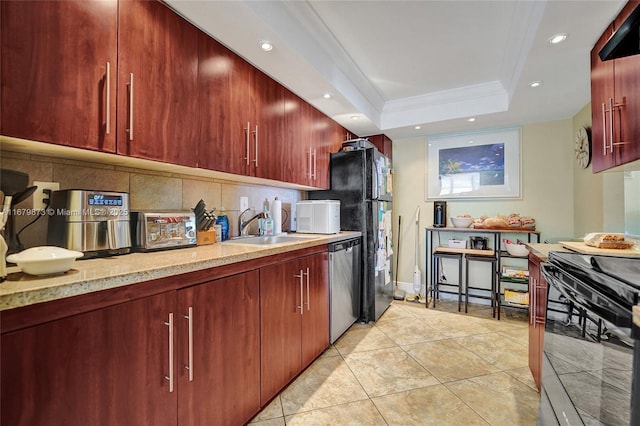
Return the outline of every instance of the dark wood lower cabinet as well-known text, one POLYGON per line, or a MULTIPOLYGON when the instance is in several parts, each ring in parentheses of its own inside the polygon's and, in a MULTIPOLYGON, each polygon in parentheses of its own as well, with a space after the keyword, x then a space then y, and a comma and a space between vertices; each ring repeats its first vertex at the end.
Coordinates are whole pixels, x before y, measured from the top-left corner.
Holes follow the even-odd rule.
POLYGON ((529 321, 529 367, 539 392, 541 388, 542 374, 542 361, 545 325, 547 298, 547 283, 541 272, 540 265, 541 259, 531 253, 529 256, 529 290, 530 298, 529 321))
MULTIPOLYGON (((247 269, 235 269, 231 275, 206 281, 207 272, 175 277, 158 293, 136 293, 134 286, 81 296, 81 300, 48 302, 30 323, 19 314, 11 315, 0 338, 0 424, 13 426, 158 425, 238 425, 246 423, 280 390, 329 345, 328 276, 328 255, 327 251, 283 258, 290 259, 247 269), (92 311, 73 314, 86 307, 92 311)), ((146 291, 158 282, 139 283, 146 291)), ((32 305, 26 312, 35 312, 32 305)))
POLYGON ((291 261, 273 265, 261 269, 261 298, 260 302, 261 322, 261 404, 264 405, 304 368, 312 362, 329 344, 328 253, 320 253, 291 261))
POLYGON ((178 425, 204 425, 209 424, 242 425, 260 410, 260 391, 259 274, 256 270, 195 286, 178 292, 178 365, 179 390, 178 425), (189 334, 190 324, 193 330, 189 334))
POLYGON ((177 416, 177 387, 171 392, 165 376, 169 376, 169 328, 165 323, 175 306, 175 291, 166 293, 66 318, 2 335, 1 346, 0 424, 13 426, 60 425, 175 425, 177 416))

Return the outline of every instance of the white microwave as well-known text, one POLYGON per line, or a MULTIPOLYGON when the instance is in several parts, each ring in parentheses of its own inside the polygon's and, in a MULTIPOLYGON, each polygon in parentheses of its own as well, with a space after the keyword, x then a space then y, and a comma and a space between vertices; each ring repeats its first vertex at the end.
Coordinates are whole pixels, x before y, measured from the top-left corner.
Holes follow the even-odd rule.
POLYGON ((340 232, 340 201, 336 200, 306 200, 296 202, 296 216, 297 232, 303 233, 334 234, 340 232))

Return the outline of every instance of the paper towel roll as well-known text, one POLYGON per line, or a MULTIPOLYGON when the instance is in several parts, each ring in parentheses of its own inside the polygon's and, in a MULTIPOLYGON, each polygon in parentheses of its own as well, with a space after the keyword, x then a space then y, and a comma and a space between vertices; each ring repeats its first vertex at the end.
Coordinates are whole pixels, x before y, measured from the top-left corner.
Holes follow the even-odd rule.
POLYGON ((276 196, 275 199, 272 204, 271 209, 271 214, 274 224, 273 230, 275 235, 282 233, 282 209, 281 201, 276 196))

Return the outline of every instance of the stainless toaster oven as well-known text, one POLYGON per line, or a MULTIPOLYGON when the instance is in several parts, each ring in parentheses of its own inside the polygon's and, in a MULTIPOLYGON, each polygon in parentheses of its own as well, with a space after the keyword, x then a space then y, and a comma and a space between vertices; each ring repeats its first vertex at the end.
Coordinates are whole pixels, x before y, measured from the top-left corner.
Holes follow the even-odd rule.
POLYGON ((131 231, 133 247, 134 251, 152 251, 195 246, 197 241, 195 215, 193 212, 182 211, 178 212, 131 212, 131 231))

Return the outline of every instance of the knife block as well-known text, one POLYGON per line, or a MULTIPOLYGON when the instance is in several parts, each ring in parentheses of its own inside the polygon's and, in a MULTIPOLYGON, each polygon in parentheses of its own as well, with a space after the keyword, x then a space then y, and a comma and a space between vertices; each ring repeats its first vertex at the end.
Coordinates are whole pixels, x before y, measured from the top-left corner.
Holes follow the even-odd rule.
POLYGON ((208 229, 210 230, 197 231, 197 246, 215 244, 216 242, 216 233, 215 228, 208 229))

